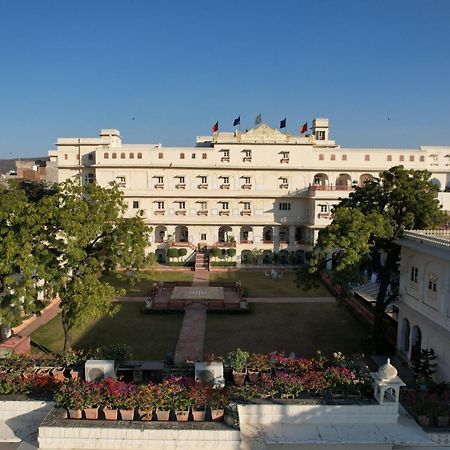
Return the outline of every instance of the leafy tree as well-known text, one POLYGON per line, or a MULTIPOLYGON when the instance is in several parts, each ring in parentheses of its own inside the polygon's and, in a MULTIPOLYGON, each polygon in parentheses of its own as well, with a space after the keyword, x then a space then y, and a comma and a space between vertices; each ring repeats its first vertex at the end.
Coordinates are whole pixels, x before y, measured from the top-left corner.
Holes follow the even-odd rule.
POLYGON ((228 248, 227 251, 227 256, 231 258, 233 258, 236 254, 236 249, 234 248, 228 248))
POLYGON ((210 255, 215 258, 216 258, 220 257, 221 253, 221 249, 217 247, 212 247, 210 250, 210 255))
POLYGON ((385 308, 398 297, 398 267, 400 252, 400 247, 394 243, 406 229, 420 229, 433 228, 445 222, 445 215, 440 208, 436 193, 437 189, 429 180, 431 174, 426 171, 406 170, 399 165, 381 173, 379 178, 367 182, 363 188, 359 187, 338 205, 334 211, 332 223, 320 232, 307 275, 305 269, 297 271, 297 282, 304 284, 313 283, 312 273, 319 275, 326 273, 327 262, 332 258, 333 268, 329 274, 334 282, 340 284, 347 293, 351 283, 357 279, 362 258, 368 254, 373 271, 377 272, 380 286, 376 301, 372 334, 372 343, 375 350, 379 352, 383 351, 385 342, 383 324, 385 308))
POLYGON ((173 247, 168 249, 167 255, 169 259, 178 258, 178 249, 173 247))
POLYGON ((255 248, 251 250, 251 260, 252 264, 258 264, 260 260, 262 257, 263 250, 261 249, 255 248))

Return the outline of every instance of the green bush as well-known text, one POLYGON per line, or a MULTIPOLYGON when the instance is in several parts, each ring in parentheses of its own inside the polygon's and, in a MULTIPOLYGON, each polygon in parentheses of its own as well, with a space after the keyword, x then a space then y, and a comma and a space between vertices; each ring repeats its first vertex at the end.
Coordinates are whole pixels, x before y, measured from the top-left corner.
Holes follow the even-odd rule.
POLYGON ((178 258, 178 249, 176 248, 169 248, 167 254, 167 255, 169 259, 178 258))
POLYGON ((97 348, 93 354, 93 359, 108 360, 113 360, 117 363, 132 359, 132 349, 130 345, 124 344, 107 344, 97 348))
POLYGON ((236 262, 232 261, 213 261, 209 263, 211 264, 209 265, 214 266, 225 266, 234 267, 236 266, 236 262))
POLYGON ((184 257, 187 253, 187 249, 185 248, 179 248, 177 251, 178 255, 176 256, 180 257, 184 257))
POLYGON ((215 258, 219 258, 222 253, 220 248, 216 247, 212 247, 210 250, 210 255, 215 258))
POLYGON ((228 247, 227 252, 228 257, 233 258, 236 254, 236 249, 234 248, 229 248, 228 247))
POLYGON ((195 262, 191 261, 171 261, 167 264, 170 266, 188 267, 193 267, 195 264, 195 262))

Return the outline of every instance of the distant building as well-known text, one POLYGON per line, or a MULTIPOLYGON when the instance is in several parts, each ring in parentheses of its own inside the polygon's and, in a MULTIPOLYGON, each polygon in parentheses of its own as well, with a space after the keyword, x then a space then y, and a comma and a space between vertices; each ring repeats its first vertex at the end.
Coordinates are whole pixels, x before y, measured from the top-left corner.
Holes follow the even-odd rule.
POLYGON ((50 160, 57 164, 59 182, 79 176, 84 184, 95 180, 104 187, 115 180, 123 191, 128 206, 127 215, 132 216, 142 209, 146 222, 153 227, 150 248, 163 258, 170 243, 194 246, 199 244, 236 246, 237 260, 245 262, 251 250, 257 247, 264 252, 263 258, 270 258, 273 252, 285 257, 290 252, 296 252, 300 260, 312 247, 320 230, 331 222, 331 208, 349 195, 355 185, 363 185, 382 171, 396 165, 433 172, 433 181, 441 190, 439 197, 445 208, 450 210, 450 193, 443 192, 450 186, 450 147, 421 147, 417 149, 386 149, 342 148, 329 138, 329 119, 313 120, 311 135, 291 136, 264 124, 244 132, 219 132, 209 136, 198 136, 196 147, 164 147, 160 144, 135 145, 122 143, 120 132, 114 129, 102 129, 99 138, 61 138, 57 140, 57 149, 49 152, 50 160))
POLYGON ((57 182, 57 166, 55 162, 51 162, 49 158, 42 158, 40 159, 21 159, 15 161, 16 169, 16 178, 29 180, 32 181, 38 181, 57 182))
POLYGON ((419 231, 406 231, 403 238, 397 241, 402 246, 400 272, 400 298, 397 304, 399 310, 398 317, 398 330, 397 345, 398 349, 411 363, 420 349, 433 349, 437 357, 436 361, 437 367, 436 377, 440 380, 450 381, 450 231, 419 231))

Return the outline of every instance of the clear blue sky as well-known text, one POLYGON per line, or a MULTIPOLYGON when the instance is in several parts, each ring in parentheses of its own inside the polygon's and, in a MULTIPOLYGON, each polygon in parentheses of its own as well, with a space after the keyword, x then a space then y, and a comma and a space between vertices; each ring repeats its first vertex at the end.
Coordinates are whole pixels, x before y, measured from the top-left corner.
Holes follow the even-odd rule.
POLYGON ((332 137, 343 146, 407 147, 423 145, 450 145, 450 1, 446 0, 343 0, 227 1, 73 0, 0 1, 0 158, 45 155, 59 137, 97 136, 101 128, 118 128, 128 143, 161 142, 165 145, 194 145, 195 135, 206 134, 217 119, 222 130, 232 130, 232 121, 240 113, 243 128, 252 127, 257 114, 262 113, 263 121, 274 127, 286 116, 289 132, 296 132, 299 125, 316 117, 330 117, 332 137))

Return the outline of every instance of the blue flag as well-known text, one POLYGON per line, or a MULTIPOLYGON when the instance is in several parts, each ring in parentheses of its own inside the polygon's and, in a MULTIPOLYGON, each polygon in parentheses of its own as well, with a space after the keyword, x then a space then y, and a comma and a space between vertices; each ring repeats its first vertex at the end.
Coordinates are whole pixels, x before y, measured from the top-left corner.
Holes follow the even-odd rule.
POLYGON ((286 128, 286 118, 280 121, 280 129, 285 128, 286 128))
POLYGON ((238 118, 234 119, 233 126, 241 125, 240 124, 240 115, 238 118))

